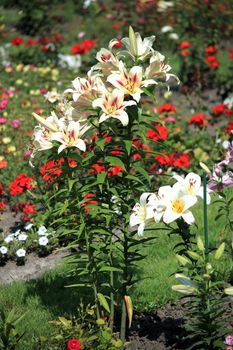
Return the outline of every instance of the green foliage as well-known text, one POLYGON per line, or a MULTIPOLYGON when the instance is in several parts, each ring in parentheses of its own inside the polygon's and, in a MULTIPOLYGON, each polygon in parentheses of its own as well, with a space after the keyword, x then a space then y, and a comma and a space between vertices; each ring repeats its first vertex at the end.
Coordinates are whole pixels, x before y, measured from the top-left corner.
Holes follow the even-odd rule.
POLYGON ((0 311, 0 349, 3 350, 14 350, 18 348, 18 344, 21 342, 24 335, 24 333, 19 333, 17 329, 17 324, 21 322, 24 318, 25 314, 18 316, 15 310, 11 310, 9 313, 5 313, 5 312, 2 308, 0 311))

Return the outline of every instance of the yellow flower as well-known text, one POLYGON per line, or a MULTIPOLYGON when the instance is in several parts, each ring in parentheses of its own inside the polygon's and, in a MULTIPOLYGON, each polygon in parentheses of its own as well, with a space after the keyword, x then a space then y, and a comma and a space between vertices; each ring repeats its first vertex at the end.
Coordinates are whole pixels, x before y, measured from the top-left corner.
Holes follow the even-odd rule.
POLYGON ((4 137, 2 140, 4 144, 9 144, 11 142, 11 138, 9 137, 4 137))
POLYGON ((22 64, 18 64, 16 67, 16 71, 22 71, 24 67, 24 65, 22 64))
POLYGON ((2 161, 6 158, 4 156, 0 156, 0 161, 2 161))
POLYGON ((16 82, 17 85, 22 85, 23 82, 22 79, 17 79, 16 82))
POLYGON ((12 153, 16 151, 16 147, 13 145, 12 145, 7 148, 7 149, 9 153, 12 153))
POLYGON ((14 69, 10 66, 9 66, 5 68, 5 72, 7 73, 11 73, 13 70, 14 69))

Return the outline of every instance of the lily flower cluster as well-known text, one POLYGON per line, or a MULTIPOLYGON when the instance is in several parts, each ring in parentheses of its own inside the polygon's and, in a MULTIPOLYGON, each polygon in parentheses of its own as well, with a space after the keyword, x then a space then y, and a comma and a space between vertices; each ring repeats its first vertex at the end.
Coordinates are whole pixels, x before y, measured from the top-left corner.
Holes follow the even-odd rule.
POLYGON ((95 109, 96 115, 99 124, 110 120, 117 119, 123 126, 127 126, 129 122, 129 107, 137 105, 139 103, 145 88, 152 88, 160 82, 166 82, 172 77, 178 80, 176 76, 170 73, 171 67, 166 63, 165 56, 152 48, 156 36, 152 36, 142 39, 139 33, 135 33, 130 26, 129 37, 123 38, 121 43, 126 47, 119 50, 119 39, 114 39, 110 41, 108 48, 103 48, 95 55, 98 63, 89 70, 86 78, 78 77, 72 81, 72 87, 65 90, 57 106, 56 112, 54 112, 46 119, 34 113, 33 115, 39 123, 34 132, 34 151, 31 156, 34 157, 36 152, 51 149, 58 141, 58 154, 68 147, 75 147, 84 152, 86 151, 86 144, 84 140, 84 135, 92 125, 89 120, 87 111, 95 109))
MULTIPOLYGON (((161 221, 167 224, 169 224, 178 219, 181 218, 189 225, 194 224, 195 219, 190 209, 192 207, 198 202, 198 199, 203 198, 203 186, 201 186, 201 176, 191 172, 184 178, 178 175, 172 176, 178 181, 172 186, 164 186, 160 187, 157 193, 143 193, 140 198, 140 203, 136 203, 130 216, 129 229, 133 231, 137 230, 138 235, 142 237, 145 227, 149 224, 154 222, 157 223, 161 221)), ((207 192, 207 204, 209 204, 211 200, 210 195, 210 189, 207 192)))

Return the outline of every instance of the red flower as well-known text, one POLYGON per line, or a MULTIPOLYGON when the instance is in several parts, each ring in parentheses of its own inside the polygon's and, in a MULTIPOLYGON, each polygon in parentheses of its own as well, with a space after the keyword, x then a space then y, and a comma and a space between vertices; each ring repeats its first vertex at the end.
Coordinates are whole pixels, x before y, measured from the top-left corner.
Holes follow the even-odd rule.
POLYGON ((49 46, 47 45, 42 45, 41 47, 41 51, 45 52, 49 51, 49 46))
POLYGON ((205 57, 204 61, 207 63, 210 63, 216 61, 216 59, 217 59, 215 55, 213 55, 205 57))
POLYGON ((2 211, 6 209, 6 203, 2 201, 0 201, 0 211, 2 211))
POLYGON ((3 186, 0 182, 0 195, 1 197, 4 193, 3 186))
POLYGON ((113 29, 119 29, 120 27, 121 26, 117 23, 114 23, 112 26, 113 29))
POLYGON ((7 167, 8 166, 8 162, 5 160, 1 160, 0 163, 0 169, 3 169, 7 167))
POLYGON ((161 105, 158 109, 158 114, 167 113, 173 112, 176 113, 176 109, 174 105, 170 103, 165 104, 161 105))
POLYGON ((30 215, 28 214, 32 215, 35 215, 36 213, 36 206, 32 204, 27 204, 29 203, 25 204, 23 211, 23 213, 26 215, 30 215))
POLYGON ((177 167, 180 168, 188 167, 190 164, 190 162, 188 154, 182 153, 172 153, 170 156, 170 162, 171 166, 177 167))
POLYGON ((110 177, 118 175, 122 173, 123 171, 123 170, 120 166, 114 165, 108 172, 108 176, 110 177))
POLYGON ((231 120, 231 122, 230 120, 226 129, 223 131, 229 134, 231 134, 233 130, 233 120, 231 120))
POLYGON ((181 56, 183 57, 187 57, 189 55, 189 51, 183 50, 181 52, 181 56))
POLYGON ((216 60, 216 61, 210 63, 209 66, 210 68, 217 69, 219 67, 220 63, 220 62, 216 60))
POLYGON ((212 108, 213 113, 217 116, 218 116, 224 113, 228 108, 225 104, 222 103, 222 104, 217 105, 212 108))
POLYGON ((35 46, 37 43, 38 42, 34 39, 30 39, 26 42, 26 46, 35 46))
POLYGON ((93 164, 91 169, 88 171, 91 173, 95 173, 95 174, 103 172, 105 172, 105 168, 104 166, 97 163, 95 164, 93 164))
POLYGON ((23 39, 20 37, 16 37, 12 39, 11 42, 12 45, 19 46, 23 44, 23 39))
POLYGON ((73 55, 81 54, 81 55, 85 54, 93 48, 96 44, 96 40, 92 40, 84 39, 84 41, 80 43, 75 44, 70 50, 73 55))
POLYGON ((155 159, 160 165, 168 165, 170 164, 170 160, 168 155, 166 154, 162 154, 164 155, 159 155, 155 156, 154 160, 155 159))
MULTIPOLYGON (((83 207, 85 207, 89 204, 97 205, 98 203, 99 202, 93 199, 89 200, 88 198, 93 198, 95 195, 91 193, 89 193, 85 195, 84 198, 84 199, 88 199, 86 201, 81 204, 81 207, 85 206, 83 207)), ((91 210, 91 208, 87 208, 89 207, 85 208, 86 213, 87 212, 90 212, 91 210)))
POLYGON ((202 126, 207 126, 207 124, 205 124, 205 118, 204 113, 199 113, 191 117, 189 121, 188 122, 189 126, 190 125, 192 124, 200 126, 204 127, 202 126))
POLYGON ((155 124, 154 126, 157 131, 152 130, 154 129, 149 129, 146 136, 154 141, 157 141, 166 140, 168 135, 168 129, 164 126, 159 124, 155 124))
POLYGON ((208 54, 216 53, 218 49, 217 48, 215 45, 212 45, 208 46, 207 49, 206 47, 204 51, 207 55, 208 54))
POLYGON ((184 42, 181 42, 178 48, 181 49, 186 49, 192 46, 192 44, 191 43, 187 41, 182 41, 184 42))
POLYGON ((9 190, 11 195, 14 196, 18 194, 21 194, 26 191, 32 189, 32 186, 33 178, 28 177, 26 174, 22 173, 16 177, 14 181, 13 180, 9 186, 9 190))
POLYGON ((59 41, 63 39, 63 38, 62 34, 57 33, 57 35, 56 33, 54 39, 55 37, 55 41, 59 41))
POLYGON ((73 339, 69 339, 67 345, 67 350, 81 350, 81 343, 78 339, 74 338, 73 339))

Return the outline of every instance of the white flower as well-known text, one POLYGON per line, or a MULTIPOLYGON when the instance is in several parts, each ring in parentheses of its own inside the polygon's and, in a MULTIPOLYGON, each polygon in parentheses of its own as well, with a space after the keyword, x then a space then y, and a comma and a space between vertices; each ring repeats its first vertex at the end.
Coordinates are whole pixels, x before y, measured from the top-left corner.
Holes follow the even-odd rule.
POLYGON ((163 215, 163 221, 168 224, 169 224, 174 221, 181 217, 190 225, 194 223, 195 221, 194 217, 191 211, 187 210, 191 207, 196 204, 197 200, 197 197, 192 195, 184 194, 184 192, 178 187, 174 187, 174 185, 171 189, 167 189, 167 193, 164 193, 165 196, 167 200, 166 203, 166 208, 163 215))
POLYGON ((40 226, 37 232, 38 234, 43 236, 47 231, 47 228, 44 226, 40 226))
POLYGON ((174 6, 172 1, 168 1, 160 0, 157 4, 157 9, 159 12, 163 12, 167 10, 169 7, 173 7, 174 6))
POLYGON ((73 89, 72 88, 66 89, 64 93, 66 94, 68 93, 72 93, 75 108, 76 107, 87 107, 92 105, 93 100, 101 96, 102 92, 106 90, 105 86, 100 78, 97 74, 93 74, 93 69, 88 72, 87 77, 88 78, 82 78, 78 77, 72 81, 73 89))
POLYGON ((1 246, 0 249, 0 253, 3 255, 7 254, 8 248, 4 246, 1 246))
POLYGON ((152 206, 153 208, 153 214, 155 222, 159 222, 161 219, 166 209, 167 203, 167 194, 172 190, 171 186, 164 186, 160 187, 157 193, 152 193, 148 199, 148 204, 152 206))
POLYGON ((21 248, 17 250, 16 253, 17 257, 22 258, 20 257, 25 257, 26 253, 26 250, 22 248, 21 248))
POLYGON ((20 235, 21 231, 19 228, 16 232, 15 230, 14 236, 16 237, 20 235))
POLYGON ((176 33, 171 33, 167 36, 171 39, 174 40, 178 40, 179 38, 178 34, 176 33))
POLYGON ((226 140, 222 142, 222 147, 227 150, 230 144, 231 143, 227 140, 226 140))
POLYGON ((178 78, 173 74, 167 73, 171 70, 171 66, 167 64, 165 60, 165 56, 158 52, 159 51, 154 51, 153 55, 150 59, 150 65, 146 68, 145 75, 148 79, 164 80, 166 81, 170 79, 170 77, 174 77, 179 82, 178 78))
POLYGON ((81 67, 82 59, 81 60, 81 55, 74 55, 76 56, 65 54, 58 54, 59 63, 61 67, 65 68, 66 67, 70 68, 77 69, 81 67))
POLYGON ((50 103, 54 103, 59 100, 61 96, 60 95, 56 90, 51 90, 53 91, 48 91, 45 95, 45 99, 49 101, 50 103))
POLYGON ((18 238, 19 241, 26 241, 26 240, 28 236, 28 235, 24 233, 20 233, 22 234, 19 234, 17 238, 18 238))
POLYGON ((144 60, 149 56, 150 56, 152 51, 153 51, 152 47, 155 39, 155 35, 148 37, 144 38, 144 40, 142 40, 141 35, 138 33, 134 33, 133 29, 131 28, 129 36, 122 39, 121 41, 125 46, 127 50, 127 51, 133 59, 134 60, 139 60, 143 61, 144 60))
MULTIPOLYGON (((176 175, 172 176, 177 180, 177 183, 172 187, 180 189, 185 194, 187 194, 191 196, 197 196, 202 198, 203 200, 203 186, 201 186, 201 177, 195 173, 191 172, 184 178, 183 179, 180 175, 176 175)), ((208 189, 207 190, 207 204, 209 204, 211 200, 210 194, 208 193, 212 192, 208 189)))
POLYGON ((132 232, 133 231, 137 229, 138 233, 139 236, 143 236, 144 229, 145 227, 148 222, 153 221, 154 213, 153 206, 147 203, 147 200, 151 193, 143 193, 140 198, 140 204, 138 203, 135 205, 130 216, 129 228, 132 232))
POLYGON ((85 142, 81 138, 86 131, 91 127, 87 125, 84 125, 82 127, 78 121, 71 121, 67 124, 69 125, 64 126, 63 130, 52 134, 52 140, 60 142, 61 144, 58 149, 58 153, 62 152, 65 148, 74 147, 75 147, 85 152, 86 150, 86 146, 85 142))
POLYGON ((167 25, 165 27, 164 25, 161 29, 161 33, 166 33, 173 30, 173 28, 171 26, 167 25))
POLYGON ((46 246, 47 245, 49 241, 47 237, 45 236, 43 236, 39 238, 39 245, 44 246, 46 246))
POLYGON ((131 95, 138 103, 143 92, 142 88, 157 83, 153 80, 143 80, 143 70, 141 66, 136 66, 132 67, 128 72, 127 70, 122 61, 121 61, 119 65, 119 72, 112 73, 112 74, 108 76, 107 81, 109 82, 115 87, 120 90, 124 92, 125 95, 131 95))
MULTIPOLYGON (((94 66, 94 69, 100 69, 104 76, 110 75, 109 74, 113 71, 117 71, 119 66, 119 60, 110 50, 103 48, 96 54, 96 59, 100 62, 94 66)), ((111 46, 111 41, 110 43, 110 48, 111 46)))
POLYGON ((14 234, 12 234, 8 235, 7 237, 5 237, 4 241, 5 243, 9 243, 13 241, 14 241, 14 234))
POLYGON ((117 89, 115 89, 111 92, 106 93, 103 97, 96 99, 93 103, 93 107, 99 107, 102 109, 103 113, 100 117, 99 122, 100 123, 112 117, 117 119, 121 121, 122 125, 124 126, 128 125, 129 118, 127 113, 124 109, 128 106, 136 105, 136 102, 132 100, 130 101, 124 101, 124 93, 117 89))
POLYGON ((29 230, 34 226, 32 225, 34 224, 31 223, 27 224, 24 228, 25 230, 29 230))

